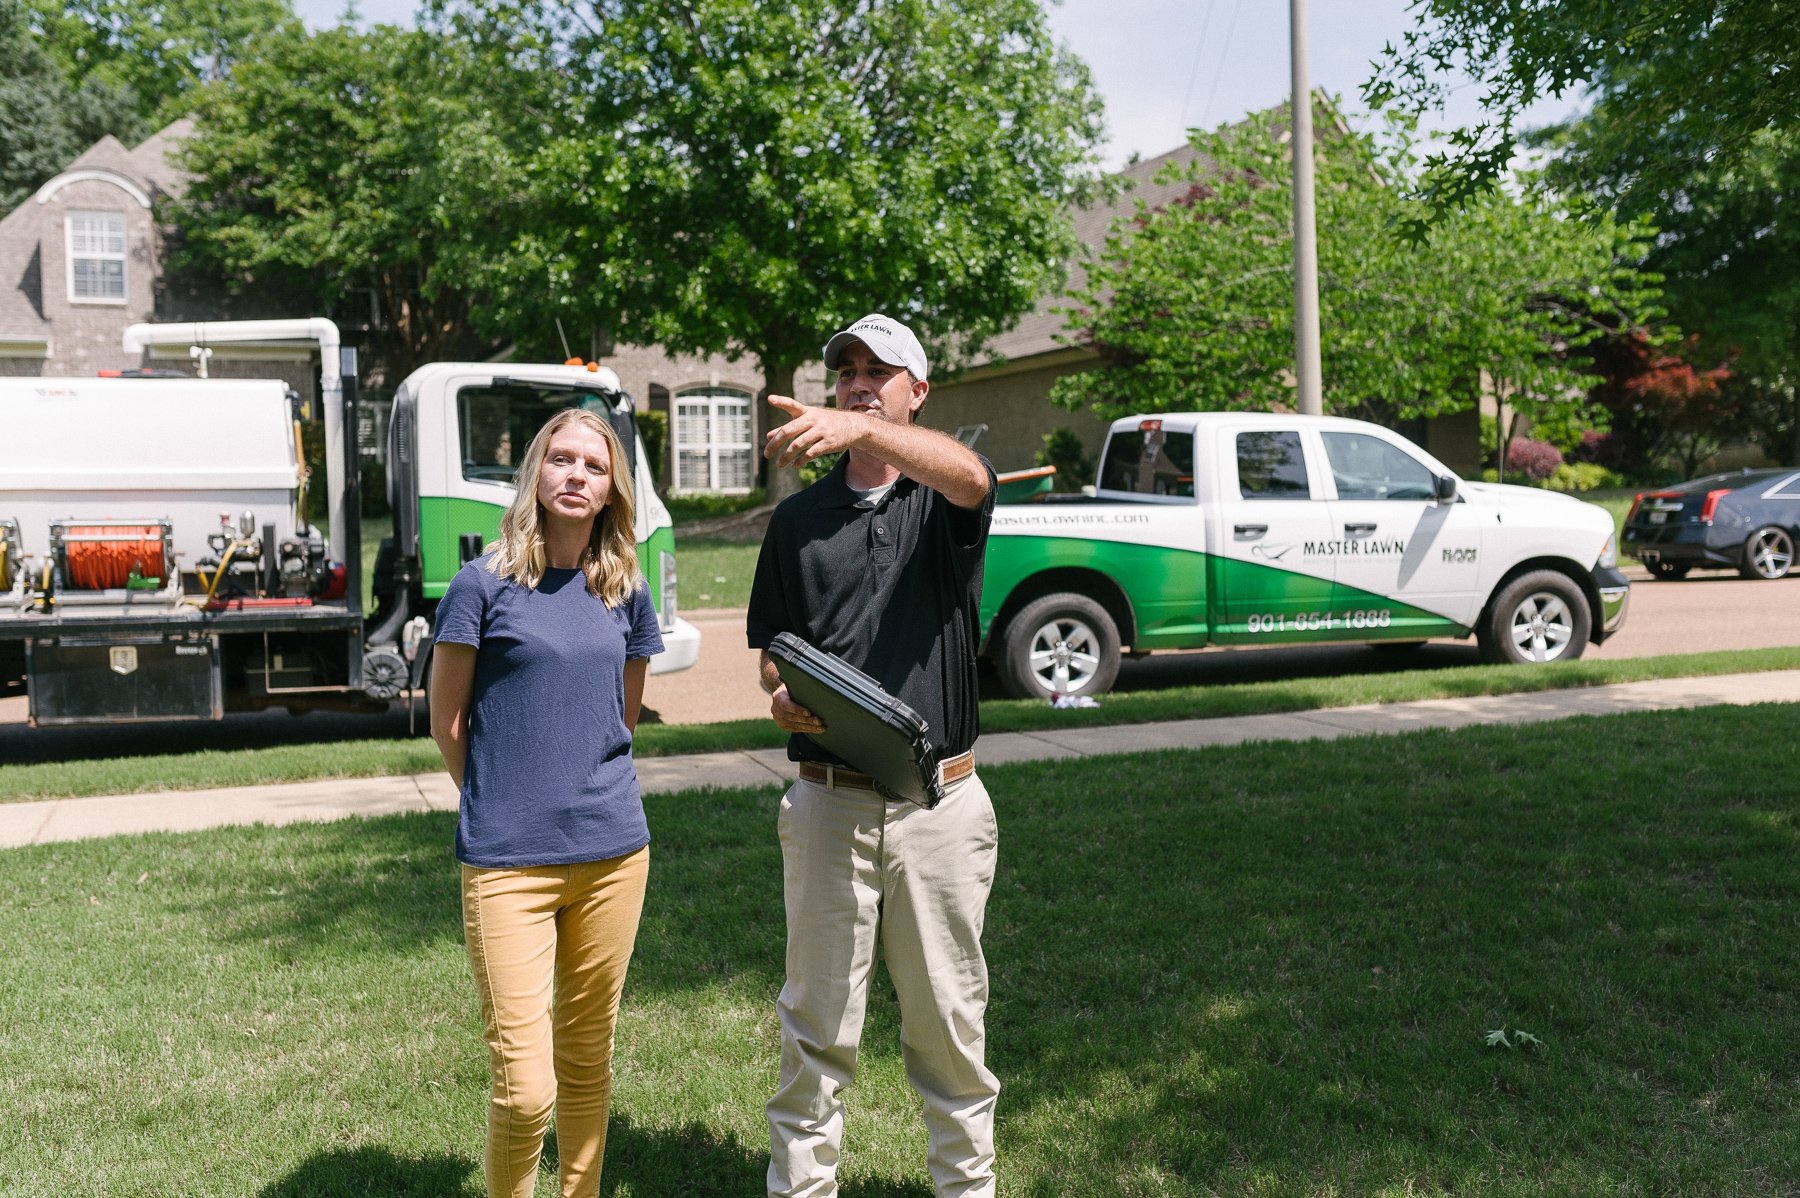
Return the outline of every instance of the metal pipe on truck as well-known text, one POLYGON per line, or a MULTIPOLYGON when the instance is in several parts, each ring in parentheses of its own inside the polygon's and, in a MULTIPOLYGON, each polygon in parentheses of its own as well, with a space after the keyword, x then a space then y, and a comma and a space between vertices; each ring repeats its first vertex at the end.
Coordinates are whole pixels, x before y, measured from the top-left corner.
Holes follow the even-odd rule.
POLYGON ((350 530, 356 513, 349 510, 346 502, 352 490, 346 474, 346 435, 343 406, 343 377, 340 365, 341 334, 333 321, 320 317, 246 321, 131 324, 123 333, 123 351, 128 355, 140 355, 152 345, 180 345, 205 347, 209 345, 278 342, 305 342, 317 345, 320 356, 320 389, 325 421, 327 477, 329 503, 328 542, 354 572, 356 560, 342 558, 351 546, 350 530))

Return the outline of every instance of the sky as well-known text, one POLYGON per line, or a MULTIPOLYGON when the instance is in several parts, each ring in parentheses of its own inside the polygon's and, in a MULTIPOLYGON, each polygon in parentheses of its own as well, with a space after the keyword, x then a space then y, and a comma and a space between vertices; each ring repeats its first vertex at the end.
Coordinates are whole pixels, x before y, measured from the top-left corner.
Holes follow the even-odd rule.
MULTIPOLYGON (((1134 156, 1152 157, 1182 145, 1190 127, 1215 127, 1285 101, 1290 87, 1289 6, 1279 0, 1065 0, 1047 7, 1055 37, 1085 60, 1105 101, 1109 138, 1103 164, 1116 169, 1134 156)), ((1339 96, 1355 123, 1363 126, 1360 88, 1386 43, 1396 43, 1413 24, 1409 9, 1415 0, 1309 0, 1311 85, 1339 96)), ((362 23, 413 23, 415 0, 357 0, 362 23)), ((1468 124, 1480 116, 1479 90, 1470 84, 1454 92, 1440 128, 1468 124)), ((310 26, 331 25, 343 10, 343 0, 294 0, 296 10, 310 26)), ((1574 97, 1542 102, 1527 113, 1527 124, 1551 123, 1579 107, 1574 97)))

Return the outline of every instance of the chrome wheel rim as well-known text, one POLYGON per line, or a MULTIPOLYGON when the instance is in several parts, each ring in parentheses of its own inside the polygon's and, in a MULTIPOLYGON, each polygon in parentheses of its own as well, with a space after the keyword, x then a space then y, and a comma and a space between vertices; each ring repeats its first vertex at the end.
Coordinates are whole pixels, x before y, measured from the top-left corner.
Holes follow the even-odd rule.
POLYGON ((1768 579, 1781 578, 1792 567, 1793 549, 1790 538, 1781 530, 1769 529, 1753 536, 1750 550, 1752 568, 1762 577, 1768 579))
POLYGON ((1079 618, 1066 617, 1048 620, 1033 633, 1028 654, 1028 669, 1044 693, 1078 694, 1091 685, 1101 666, 1100 641, 1092 627, 1079 618))
POLYGON ((1574 622, 1569 607, 1560 596, 1550 592, 1537 592, 1528 596, 1515 607, 1509 622, 1509 635, 1515 651, 1522 659, 1537 662, 1555 661, 1565 653, 1573 636, 1574 622))

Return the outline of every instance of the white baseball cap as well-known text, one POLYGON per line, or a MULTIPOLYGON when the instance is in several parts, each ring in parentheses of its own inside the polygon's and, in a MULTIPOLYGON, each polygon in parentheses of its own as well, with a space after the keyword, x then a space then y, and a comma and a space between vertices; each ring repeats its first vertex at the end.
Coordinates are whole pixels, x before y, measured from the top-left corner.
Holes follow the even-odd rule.
POLYGON ((928 367, 924 351, 917 337, 907 325, 882 314, 874 313, 864 317, 832 337, 824 346, 823 355, 826 368, 834 370, 839 367, 844 349, 853 342, 859 341, 866 345, 878 361, 891 365, 903 367, 917 379, 927 379, 928 367))

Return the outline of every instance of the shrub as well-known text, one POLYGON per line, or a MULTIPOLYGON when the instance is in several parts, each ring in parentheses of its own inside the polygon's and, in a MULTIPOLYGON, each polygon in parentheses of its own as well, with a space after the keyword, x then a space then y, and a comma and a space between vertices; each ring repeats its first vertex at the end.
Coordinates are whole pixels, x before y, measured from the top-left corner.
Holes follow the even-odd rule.
POLYGON ((1547 481, 1546 486, 1552 490, 1567 493, 1580 493, 1602 488, 1622 487, 1626 484, 1622 476, 1600 465, 1589 462, 1576 462, 1559 465, 1547 481))
POLYGON ((1506 467, 1522 474, 1531 482, 1541 482, 1550 478, 1563 463, 1562 453, 1554 446, 1546 442, 1517 436, 1508 443, 1506 467))
POLYGON ((661 491, 667 487, 667 481, 664 477, 668 437, 669 417, 667 412, 646 409, 635 412, 638 433, 643 442, 653 480, 661 491))
POLYGON ((762 488, 753 488, 747 495, 728 495, 703 492, 668 496, 664 501, 675 524, 732 515, 761 506, 766 499, 762 488))
POLYGON ((1085 452, 1079 436, 1069 427, 1058 427, 1043 436, 1044 448, 1036 453, 1035 461, 1038 466, 1050 465, 1056 468, 1053 484, 1055 490, 1061 492, 1076 492, 1094 479, 1095 463, 1085 452))

